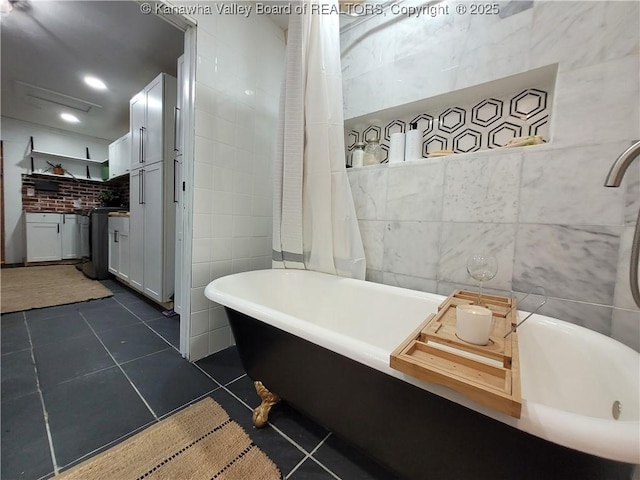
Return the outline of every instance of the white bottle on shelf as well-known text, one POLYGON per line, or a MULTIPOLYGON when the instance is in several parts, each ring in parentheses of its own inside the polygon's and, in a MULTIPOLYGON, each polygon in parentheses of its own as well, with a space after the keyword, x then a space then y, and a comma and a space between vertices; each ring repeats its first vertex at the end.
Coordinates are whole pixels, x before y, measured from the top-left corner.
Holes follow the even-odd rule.
POLYGON ((417 160, 423 158, 422 153, 422 132, 417 129, 417 123, 410 123, 410 130, 406 133, 405 144, 405 161, 417 160))

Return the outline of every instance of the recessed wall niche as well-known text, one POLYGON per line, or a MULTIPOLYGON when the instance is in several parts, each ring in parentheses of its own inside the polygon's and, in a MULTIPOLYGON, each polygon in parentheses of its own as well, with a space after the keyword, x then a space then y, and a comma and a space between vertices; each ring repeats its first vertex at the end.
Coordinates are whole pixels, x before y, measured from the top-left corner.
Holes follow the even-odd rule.
POLYGON ((422 136, 422 157, 427 158, 436 150, 450 150, 457 154, 502 148, 513 138, 527 136, 541 136, 546 144, 550 142, 552 133, 550 126, 557 68, 557 64, 529 71, 524 73, 384 110, 345 120, 346 155, 348 159, 356 144, 378 137, 384 154, 383 163, 387 163, 391 134, 398 132, 406 133, 413 123, 422 136))

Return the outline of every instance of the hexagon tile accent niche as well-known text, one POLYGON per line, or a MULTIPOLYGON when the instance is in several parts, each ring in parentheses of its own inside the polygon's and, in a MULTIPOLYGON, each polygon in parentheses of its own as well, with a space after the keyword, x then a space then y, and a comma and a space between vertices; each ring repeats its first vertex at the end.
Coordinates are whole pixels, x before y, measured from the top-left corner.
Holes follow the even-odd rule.
POLYGON ((456 153, 466 153, 486 149, 503 148, 511 139, 525 135, 541 135, 545 141, 549 141, 550 107, 551 101, 550 94, 543 89, 529 88, 518 92, 497 97, 491 97, 463 106, 454 106, 431 112, 414 112, 400 118, 389 118, 374 122, 362 130, 350 128, 345 129, 346 152, 351 152, 358 141, 365 142, 377 137, 386 157, 382 162, 387 162, 391 134, 397 132, 406 132, 414 126, 422 135, 423 141, 422 148, 423 156, 427 157, 436 150, 452 150, 456 153))

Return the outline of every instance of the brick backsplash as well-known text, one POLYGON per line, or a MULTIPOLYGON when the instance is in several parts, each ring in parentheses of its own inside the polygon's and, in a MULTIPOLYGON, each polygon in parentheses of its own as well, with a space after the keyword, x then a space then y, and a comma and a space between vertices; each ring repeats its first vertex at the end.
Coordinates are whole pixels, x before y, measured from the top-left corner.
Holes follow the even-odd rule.
POLYGON ((128 207, 129 201, 129 178, 119 179, 106 183, 67 178, 44 177, 22 174, 22 203, 24 212, 45 212, 70 213, 88 210, 101 205, 98 196, 104 191, 111 190, 120 194, 123 206, 128 207), (35 189, 36 183, 40 181, 57 185, 58 192, 35 189), (35 196, 27 196, 27 188, 34 188, 35 196), (73 201, 81 200, 80 208, 74 207, 73 201))

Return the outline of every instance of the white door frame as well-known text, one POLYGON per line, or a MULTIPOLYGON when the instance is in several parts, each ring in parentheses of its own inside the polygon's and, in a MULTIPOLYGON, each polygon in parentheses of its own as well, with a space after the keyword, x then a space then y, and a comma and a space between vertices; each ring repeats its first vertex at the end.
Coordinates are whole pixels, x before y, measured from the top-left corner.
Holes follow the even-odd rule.
POLYGON ((183 103, 182 119, 183 135, 184 142, 183 146, 182 179, 184 187, 180 186, 183 203, 183 237, 182 241, 183 251, 175 254, 182 254, 182 272, 176 272, 176 275, 181 275, 180 285, 181 289, 182 311, 180 323, 180 352, 183 357, 190 359, 191 305, 190 307, 191 291, 193 216, 193 173, 195 142, 195 100, 197 56, 196 47, 196 27, 194 23, 186 27, 184 58, 185 81, 183 85, 186 99, 183 103))
MULTIPOLYGON (((183 226, 182 252, 176 251, 174 255, 182 255, 182 272, 175 272, 176 278, 180 276, 179 281, 175 283, 180 287, 181 306, 180 325, 180 352, 183 357, 189 359, 190 355, 191 309, 190 305, 191 293, 193 218, 193 171, 195 144, 195 100, 197 56, 196 43, 196 37, 197 21, 185 15, 175 14, 164 14, 159 17, 184 31, 184 62, 185 78, 183 84, 183 92, 177 92, 185 95, 183 103, 182 119, 183 135, 183 157, 181 177, 184 184, 184 189, 180 186, 181 197, 183 204, 183 226)), ((169 1, 161 0, 157 2, 145 2, 138 0, 138 3, 150 3, 154 12, 154 4, 159 3, 171 5, 169 1)))

